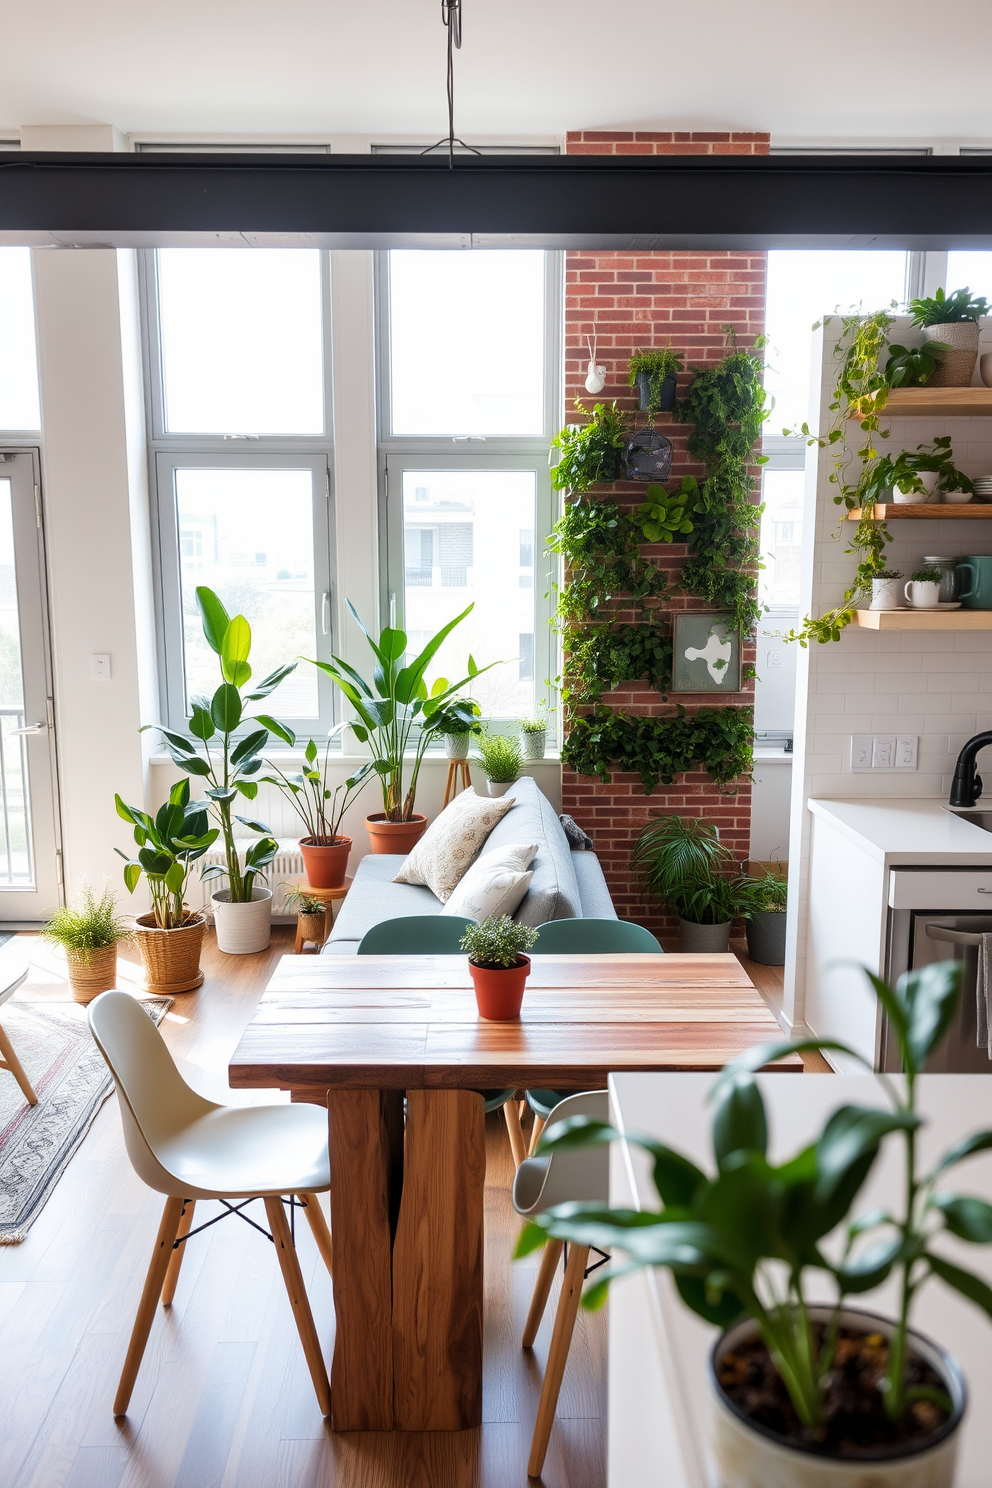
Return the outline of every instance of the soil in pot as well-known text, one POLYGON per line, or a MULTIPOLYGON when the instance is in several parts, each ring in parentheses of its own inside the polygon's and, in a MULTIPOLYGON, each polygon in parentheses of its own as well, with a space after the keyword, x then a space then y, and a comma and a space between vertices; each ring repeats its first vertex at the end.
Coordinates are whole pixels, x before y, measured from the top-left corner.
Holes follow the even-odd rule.
MULTIPOLYGON (((890 1455, 901 1448, 921 1451, 949 1419, 950 1412, 928 1400, 913 1401, 900 1423, 889 1422, 879 1384, 883 1381, 889 1358, 889 1342, 882 1334, 846 1326, 839 1329, 834 1367, 830 1370, 826 1401, 828 1420, 821 1437, 813 1437, 801 1423, 762 1339, 750 1338, 723 1354, 718 1366, 717 1383, 730 1402, 752 1422, 774 1433, 785 1444, 826 1457, 851 1458, 876 1453, 890 1455)), ((945 1380, 912 1348, 907 1355, 907 1380, 909 1385, 945 1392, 945 1380)), ((812 1325, 818 1348, 821 1344, 825 1323, 812 1325)))
POLYGON ((117 946, 93 948, 85 957, 67 953, 68 976, 73 1000, 81 1004, 87 1004, 104 991, 116 988, 117 946))
POLYGON ((374 813, 365 818, 370 840, 371 849, 374 854, 408 854, 425 831, 427 824, 427 817, 416 813, 410 821, 398 822, 387 821, 384 813, 374 813))
POLYGON ((202 914, 190 914, 183 925, 170 930, 163 930, 157 925, 153 914, 149 913, 138 917, 136 923, 136 936, 144 965, 146 989, 157 994, 169 994, 195 990, 205 980, 199 964, 206 919, 202 914))
POLYGON ((760 964, 779 966, 785 965, 786 915, 785 911, 767 911, 756 914, 745 923, 749 958, 760 964))
POLYGON ((300 848, 304 863, 308 884, 313 888, 323 889, 341 887, 344 882, 352 841, 349 836, 341 836, 334 839, 321 841, 310 838, 300 839, 300 848))
POLYGON ((531 967, 530 957, 520 954, 516 966, 507 968, 490 968, 479 966, 469 957, 469 969, 473 980, 478 1010, 481 1018, 491 1021, 512 1021, 519 1017, 523 999, 526 979, 531 967))

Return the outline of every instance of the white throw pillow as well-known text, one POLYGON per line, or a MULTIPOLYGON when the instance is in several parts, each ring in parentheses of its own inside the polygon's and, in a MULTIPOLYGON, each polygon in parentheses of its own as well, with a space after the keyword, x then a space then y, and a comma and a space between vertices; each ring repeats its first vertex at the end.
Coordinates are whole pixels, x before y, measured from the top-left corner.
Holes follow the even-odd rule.
POLYGON ((527 871, 538 849, 536 844, 503 847, 485 854, 467 871, 442 910, 442 914, 463 916, 478 921, 494 916, 513 915, 527 892, 534 873, 527 871))
POLYGON ((427 829, 394 878, 393 882, 427 886, 442 903, 446 902, 466 871, 474 861, 490 832, 515 804, 514 797, 491 798, 478 796, 471 786, 453 800, 427 829))

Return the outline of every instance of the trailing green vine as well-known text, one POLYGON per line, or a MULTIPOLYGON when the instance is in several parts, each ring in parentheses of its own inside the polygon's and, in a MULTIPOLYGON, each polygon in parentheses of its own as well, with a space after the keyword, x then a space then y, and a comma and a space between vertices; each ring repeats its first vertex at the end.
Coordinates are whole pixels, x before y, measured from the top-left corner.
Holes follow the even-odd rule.
POLYGON ((647 599, 661 596, 667 590, 667 579, 660 569, 640 552, 641 532, 633 516, 623 512, 614 500, 592 501, 568 505, 547 541, 547 551, 561 556, 566 572, 565 583, 558 587, 556 620, 560 622, 584 621, 595 617, 602 606, 624 592, 642 605, 647 599))
POLYGON ((562 696, 565 704, 574 706, 595 703, 603 693, 628 682, 644 679, 660 692, 665 692, 671 687, 673 648, 671 632, 666 622, 663 627, 653 623, 619 625, 615 626, 600 625, 570 632, 562 679, 562 696))
POLYGON ((675 715, 667 718, 638 717, 599 706, 586 715, 572 718, 562 753, 562 763, 570 769, 609 783, 612 769, 638 774, 647 795, 660 784, 672 785, 677 775, 703 768, 717 784, 725 784, 750 775, 753 759, 753 708, 701 708, 689 715, 681 704, 677 706, 675 715))

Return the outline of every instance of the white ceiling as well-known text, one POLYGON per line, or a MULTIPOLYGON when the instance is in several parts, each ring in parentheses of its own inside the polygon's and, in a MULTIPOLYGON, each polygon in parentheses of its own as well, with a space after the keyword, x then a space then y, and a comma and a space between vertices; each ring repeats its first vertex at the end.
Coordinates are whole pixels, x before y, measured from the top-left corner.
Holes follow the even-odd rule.
MULTIPOLYGON (((575 128, 620 127, 763 130, 778 138, 992 140, 992 97, 988 84, 992 39, 992 5, 982 0, 842 0, 705 0, 464 0, 464 46, 456 56, 456 130, 464 136, 547 137, 575 128)), ((4 63, 0 89, 0 126, 105 122, 129 133, 370 134, 379 137, 445 134, 444 34, 437 0, 158 0, 7 0, 2 10, 4 63)))

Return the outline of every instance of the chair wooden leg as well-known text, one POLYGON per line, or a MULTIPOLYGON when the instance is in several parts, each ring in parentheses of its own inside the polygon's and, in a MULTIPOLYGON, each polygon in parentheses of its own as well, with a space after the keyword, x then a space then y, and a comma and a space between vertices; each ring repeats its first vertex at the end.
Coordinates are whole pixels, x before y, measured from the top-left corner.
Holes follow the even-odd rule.
POLYGON ((503 1110, 514 1162, 515 1168, 519 1168, 526 1155, 526 1145, 521 1126, 519 1112, 515 1101, 511 1099, 505 1103, 503 1110))
POLYGON ((528 1477, 539 1477, 543 1469, 576 1317, 580 1301, 589 1248, 584 1246, 571 1246, 562 1289, 558 1304, 527 1469, 528 1477))
POLYGON ((546 1123, 545 1119, 535 1113, 533 1129, 532 1130, 528 1152, 528 1156, 533 1156, 539 1139, 546 1123))
POLYGON ((297 1195, 304 1202, 304 1211, 317 1246, 329 1274, 333 1275, 332 1260, 332 1240, 331 1233, 319 1201, 319 1197, 314 1193, 307 1192, 297 1195))
POLYGON ((115 1417, 123 1417, 126 1413, 173 1252, 172 1248, 177 1235, 182 1214, 183 1199, 170 1197, 166 1201, 153 1253, 147 1274, 113 1408, 115 1417))
POLYGON ((0 1062, 0 1068, 5 1068, 12 1073, 28 1103, 33 1106, 38 1104, 38 1098, 1 1025, 0 1027, 0 1054, 2 1058, 0 1062))
MULTIPOLYGON (((183 1260, 187 1246, 183 1243, 172 1251, 162 1290, 161 1301, 163 1307, 170 1307, 174 1299, 183 1260)), ((188 1198, 184 1204, 180 1220, 176 1239, 181 1239, 187 1235, 191 1227, 196 1201, 188 1198)))
POLYGON ((298 955, 302 953, 304 943, 304 938, 303 931, 298 918, 294 946, 294 954, 298 955))
POLYGON ((555 1273, 563 1250, 564 1242, 560 1240, 549 1239, 545 1244, 540 1267, 523 1333, 522 1346, 526 1348, 532 1347, 542 1320, 555 1273))
POLYGON ((267 1218, 275 1242, 281 1270, 322 1415, 328 1417, 331 1413, 331 1397, 330 1386, 312 1314, 304 1287, 302 1274, 281 1199, 277 1197, 265 1197, 264 1201, 267 1218))

